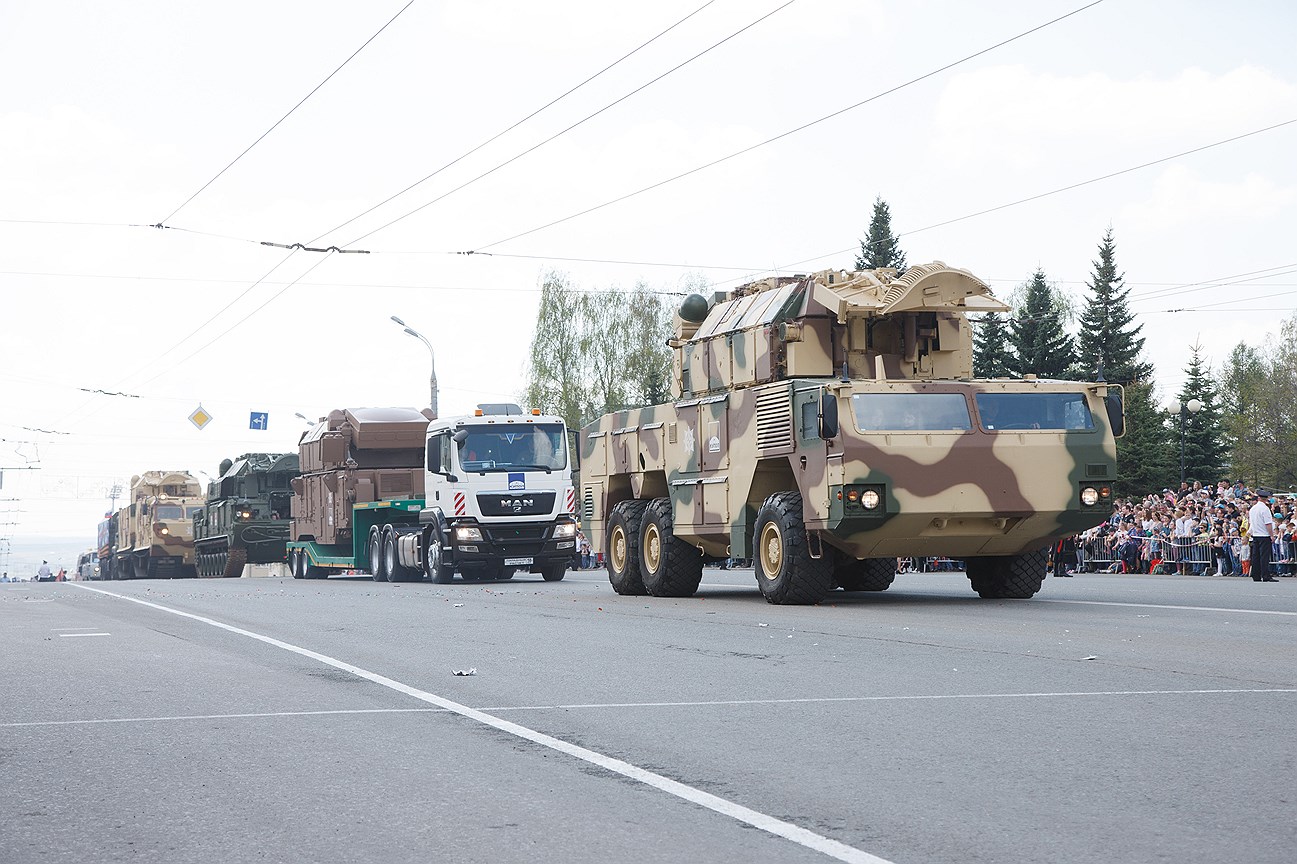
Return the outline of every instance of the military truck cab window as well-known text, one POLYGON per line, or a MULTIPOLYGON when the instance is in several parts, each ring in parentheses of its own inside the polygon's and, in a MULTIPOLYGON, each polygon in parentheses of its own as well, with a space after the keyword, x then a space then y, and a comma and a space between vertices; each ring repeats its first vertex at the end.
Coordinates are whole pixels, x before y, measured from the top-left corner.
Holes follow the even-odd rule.
POLYGON ((171 519, 181 519, 184 513, 184 508, 180 506, 158 505, 154 509, 154 518, 158 520, 171 519))
POLYGON ((509 425, 502 426, 465 426, 460 430, 468 433, 457 445, 460 464, 465 471, 482 472, 532 469, 541 470, 561 470, 567 466, 563 427, 557 424, 509 425))
POLYGON ((1082 393, 1076 392, 1057 393, 1039 392, 1014 393, 1006 392, 987 392, 976 394, 975 399, 982 428, 989 431, 1052 430, 1089 431, 1094 429, 1093 419, 1082 393))
POLYGON ((857 428, 862 432, 882 431, 963 432, 972 428, 968 405, 963 395, 958 393, 860 393, 851 395, 852 409, 857 428))

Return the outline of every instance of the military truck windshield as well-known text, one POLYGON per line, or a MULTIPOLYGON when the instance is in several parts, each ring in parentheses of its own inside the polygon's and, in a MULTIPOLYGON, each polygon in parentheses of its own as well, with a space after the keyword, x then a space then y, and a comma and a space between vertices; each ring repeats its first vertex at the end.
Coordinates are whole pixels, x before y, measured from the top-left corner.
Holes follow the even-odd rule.
POLYGON ((975 398, 982 427, 989 431, 1038 430, 1093 430, 1093 420, 1083 394, 1078 392, 1064 393, 1031 392, 1025 393, 997 392, 993 393, 978 393, 975 398))
POLYGON ((965 431, 972 429, 967 403, 963 395, 958 393, 860 393, 852 395, 852 407, 857 427, 861 432, 882 431, 965 431))
POLYGON ((566 449, 562 424, 528 424, 502 426, 466 426, 467 436, 458 446, 458 455, 461 466, 466 471, 480 472, 518 470, 558 470, 566 467, 566 449))
POLYGON ((171 519, 179 519, 183 517, 184 513, 184 508, 180 506, 164 505, 159 505, 154 508, 153 515, 154 519, 158 520, 171 519))

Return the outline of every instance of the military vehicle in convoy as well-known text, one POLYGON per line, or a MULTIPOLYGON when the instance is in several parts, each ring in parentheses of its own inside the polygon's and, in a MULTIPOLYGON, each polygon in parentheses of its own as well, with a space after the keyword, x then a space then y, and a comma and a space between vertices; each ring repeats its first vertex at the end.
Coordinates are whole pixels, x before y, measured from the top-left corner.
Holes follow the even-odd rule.
POLYGON ((291 537, 288 547, 290 573, 296 578, 326 578, 331 571, 363 571, 378 562, 370 557, 371 534, 381 525, 416 525, 423 506, 424 481, 423 450, 430 415, 411 408, 360 408, 333 410, 303 435, 299 443, 300 475, 291 481, 291 537))
POLYGON ((226 459, 221 462, 218 477, 209 483, 206 502, 193 518, 193 530, 196 568, 200 577, 240 577, 246 564, 264 564, 284 562, 291 521, 291 481, 299 472, 299 454, 246 453, 234 460, 226 459))
POLYGON ((116 552, 118 516, 117 512, 105 513, 105 519, 97 525, 97 550, 99 566, 99 579, 110 580, 121 578, 116 571, 116 552))
POLYGON ((1111 513, 1116 441, 1123 424, 1120 388, 1106 383, 1023 379, 972 379, 972 313, 1008 310, 982 281, 966 271, 935 262, 906 270, 836 271, 765 279, 707 299, 697 294, 686 299, 674 320, 672 402, 608 414, 581 432, 581 504, 584 527, 593 545, 602 545, 612 587, 620 594, 693 595, 706 559, 752 558, 758 586, 769 603, 821 602, 835 585, 848 590, 883 591, 895 580, 897 556, 940 556, 963 560, 973 589, 985 598, 1031 598, 1043 584, 1048 544, 1103 521, 1111 513))
POLYGON ((203 504, 201 484, 186 472, 148 471, 131 479, 129 503, 116 513, 116 543, 113 549, 113 578, 173 578, 194 575, 193 517, 203 504))
POLYGON ((288 544, 290 569, 295 578, 323 578, 333 571, 368 571, 375 581, 451 581, 457 571, 465 581, 509 578, 520 568, 539 573, 548 582, 563 578, 575 542, 574 498, 567 455, 565 427, 560 418, 526 414, 514 405, 482 405, 473 416, 436 419, 435 409, 370 408, 334 410, 303 436, 299 450, 302 474, 293 480, 292 541, 288 544))

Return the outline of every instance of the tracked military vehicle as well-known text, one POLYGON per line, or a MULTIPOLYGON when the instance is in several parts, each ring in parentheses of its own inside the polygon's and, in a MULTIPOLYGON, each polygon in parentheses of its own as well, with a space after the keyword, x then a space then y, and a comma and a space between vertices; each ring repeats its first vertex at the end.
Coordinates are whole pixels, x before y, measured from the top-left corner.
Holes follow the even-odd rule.
POLYGON ((116 544, 113 548, 112 577, 117 579, 190 577, 194 575, 193 516, 203 503, 201 487, 198 481, 186 472, 149 471, 131 478, 130 503, 116 513, 116 544))
POLYGON ((198 575, 202 577, 240 577, 246 564, 267 564, 285 561, 291 521, 291 481, 299 472, 298 454, 247 453, 234 460, 226 459, 221 462, 219 476, 209 483, 206 502, 193 519, 195 558, 198 575))
POLYGON ((688 597, 696 591, 706 559, 752 558, 758 586, 769 603, 818 603, 833 589, 884 591, 895 580, 897 556, 940 556, 964 560, 973 590, 985 598, 1028 598, 1040 589, 1046 570, 1046 546, 1098 523, 1111 514, 1117 437, 1123 426, 1120 388, 1110 384, 1035 379, 973 379, 971 313, 1009 310, 984 283, 968 272, 936 262, 907 270, 837 271, 764 279, 709 298, 693 294, 674 319, 672 402, 608 414, 582 429, 580 494, 583 525, 592 543, 603 547, 610 581, 617 593, 688 597))

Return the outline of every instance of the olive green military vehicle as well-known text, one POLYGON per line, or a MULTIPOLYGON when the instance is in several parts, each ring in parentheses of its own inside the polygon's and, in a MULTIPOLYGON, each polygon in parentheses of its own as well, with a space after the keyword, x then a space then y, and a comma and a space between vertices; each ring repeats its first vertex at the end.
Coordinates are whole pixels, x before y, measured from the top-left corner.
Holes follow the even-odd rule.
POLYGON ((973 589, 985 598, 1028 598, 1038 592, 1046 572, 1046 546, 1104 520, 1111 514, 1116 442, 1123 423, 1120 387, 1101 382, 972 378, 972 313, 1008 310, 981 280, 937 261, 906 270, 838 271, 764 279, 712 297, 690 296, 675 318, 672 402, 608 414, 581 430, 581 517, 592 544, 603 547, 610 580, 617 593, 688 597, 697 590, 705 560, 752 558, 759 588, 771 604, 816 604, 834 588, 878 592, 892 585, 898 556, 940 556, 963 560, 973 589))
POLYGON ((198 575, 202 577, 240 577, 246 564, 264 564, 285 562, 291 522, 291 480, 299 474, 299 454, 246 453, 234 460, 226 459, 221 462, 219 477, 209 483, 206 503, 193 519, 195 558, 198 575))
POLYGON ((147 471, 131 479, 129 504, 118 511, 116 543, 113 553, 113 579, 190 577, 194 575, 193 516, 203 505, 201 486, 195 478, 185 472, 147 471))

